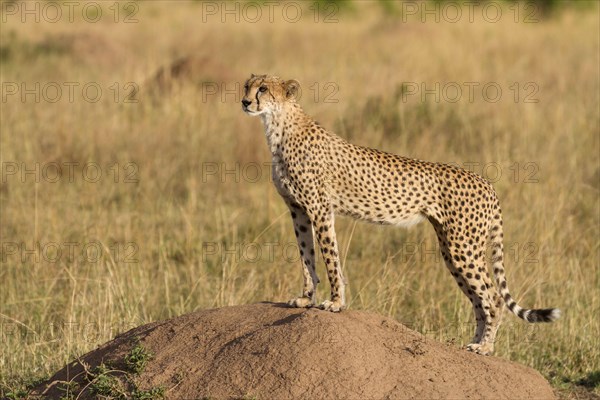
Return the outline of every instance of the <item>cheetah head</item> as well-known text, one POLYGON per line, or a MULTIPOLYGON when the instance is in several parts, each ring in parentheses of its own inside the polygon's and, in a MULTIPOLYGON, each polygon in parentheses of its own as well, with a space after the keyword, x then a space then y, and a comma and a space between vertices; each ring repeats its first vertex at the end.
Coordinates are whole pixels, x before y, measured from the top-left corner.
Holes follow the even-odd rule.
POLYGON ((275 112, 280 109, 281 105, 290 101, 295 101, 296 96, 300 88, 299 82, 293 79, 285 81, 275 76, 261 75, 252 75, 246 82, 244 88, 244 95, 242 99, 242 107, 245 112, 253 116, 275 112))

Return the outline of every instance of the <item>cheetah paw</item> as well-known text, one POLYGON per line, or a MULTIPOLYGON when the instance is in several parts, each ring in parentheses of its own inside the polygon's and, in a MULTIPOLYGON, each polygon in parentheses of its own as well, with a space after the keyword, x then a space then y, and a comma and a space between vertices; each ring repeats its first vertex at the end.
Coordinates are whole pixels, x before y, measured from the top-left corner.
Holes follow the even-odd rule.
POLYGON ((345 309, 345 304, 338 300, 333 301, 327 300, 325 301, 319 305, 319 308, 326 311, 335 312, 339 312, 345 309))
POLYGON ((494 348, 493 344, 487 343, 480 344, 476 343, 472 343, 467 345, 467 350, 481 355, 492 355, 494 350, 494 348))
POLYGON ((310 308, 314 306, 315 306, 315 304, 314 300, 308 297, 298 297, 288 301, 288 303, 287 304, 292 307, 301 308, 310 308))

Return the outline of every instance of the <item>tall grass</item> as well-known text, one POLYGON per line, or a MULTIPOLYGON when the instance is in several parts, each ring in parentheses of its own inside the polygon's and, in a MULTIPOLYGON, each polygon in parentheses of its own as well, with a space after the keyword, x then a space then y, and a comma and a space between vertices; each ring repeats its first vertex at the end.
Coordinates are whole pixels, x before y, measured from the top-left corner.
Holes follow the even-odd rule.
MULTIPOLYGON (((41 23, 10 18, 2 26, 2 40, 1 82, 29 85, 57 82, 64 88, 63 97, 55 103, 29 95, 21 102, 20 93, 3 100, 0 137, 3 172, 0 193, 2 260, 0 271, 0 384, 10 387, 23 380, 47 376, 65 363, 133 326, 201 309, 269 300, 282 301, 297 295, 301 287, 301 273, 287 210, 269 181, 269 156, 259 120, 243 115, 236 93, 213 93, 203 74, 220 85, 219 76, 227 71, 241 82, 251 73, 274 73, 303 83, 302 106, 320 122, 355 143, 422 159, 458 163, 492 179, 502 201, 505 221, 506 268, 512 294, 525 306, 558 306, 565 312, 562 320, 550 325, 528 325, 506 313, 496 347, 498 356, 533 366, 556 384, 580 381, 595 386, 600 363, 600 282, 598 269, 599 235, 599 99, 598 10, 569 10, 537 24, 516 23, 509 17, 492 24, 483 20, 435 23, 382 15, 379 8, 360 3, 350 12, 336 14, 337 23, 316 22, 310 14, 294 24, 277 17, 273 23, 221 22, 218 16, 201 23, 202 3, 140 2, 135 24, 113 23, 109 17, 93 25, 78 17, 75 22, 41 23), (199 68, 195 82, 180 82, 163 95, 150 95, 151 78, 158 69, 187 54, 211 60, 199 68), (73 103, 68 100, 65 82, 96 83, 104 90, 99 102, 91 103, 77 89, 73 103), (464 93, 456 103, 450 85, 437 102, 434 95, 411 94, 416 88, 435 89, 437 83, 458 85, 464 93), (503 90, 498 102, 485 101, 480 88, 493 82, 503 90), (139 84, 138 103, 126 103, 127 82, 139 84), (465 82, 478 82, 471 102, 465 82), (55 180, 55 165, 62 166, 63 176, 55 180)), ((471 306, 455 285, 438 254, 434 231, 424 224, 409 231, 336 220, 350 307, 386 314, 434 338, 462 345, 468 342, 474 330, 471 306)), ((319 298, 327 296, 327 284, 321 284, 319 298)))

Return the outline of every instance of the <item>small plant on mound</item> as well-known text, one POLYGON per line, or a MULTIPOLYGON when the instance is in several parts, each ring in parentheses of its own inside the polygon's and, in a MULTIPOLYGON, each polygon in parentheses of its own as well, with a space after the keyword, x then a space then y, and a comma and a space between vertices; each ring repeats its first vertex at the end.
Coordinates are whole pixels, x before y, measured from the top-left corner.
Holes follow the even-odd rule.
POLYGON ((116 374, 123 372, 109 367, 103 363, 98 366, 90 373, 86 377, 90 384, 89 387, 92 394, 99 396, 104 396, 114 398, 118 398, 125 397, 126 390, 122 381, 118 378, 116 374))
POLYGON ((0 385, 0 396, 6 396, 1 398, 3 399, 5 398, 11 400, 36 400, 30 393, 32 388, 45 381, 49 377, 45 376, 34 379, 25 379, 20 382, 16 385, 11 387, 0 385))
POLYGON ((140 373, 144 371, 147 365, 148 361, 152 359, 152 354, 150 353, 138 342, 138 343, 130 352, 124 359, 127 369, 139 375, 140 373))
POLYGON ((28 397, 28 389, 18 388, 6 392, 6 398, 10 400, 16 400, 27 399, 28 397))
POLYGON ((138 341, 121 362, 102 363, 93 368, 81 360, 77 360, 84 369, 82 382, 75 381, 81 374, 68 381, 57 382, 58 387, 64 393, 60 400, 74 400, 87 391, 97 398, 121 400, 142 400, 161 399, 165 397, 165 388, 161 386, 148 389, 141 389, 136 382, 135 378, 143 372, 153 355, 138 341))

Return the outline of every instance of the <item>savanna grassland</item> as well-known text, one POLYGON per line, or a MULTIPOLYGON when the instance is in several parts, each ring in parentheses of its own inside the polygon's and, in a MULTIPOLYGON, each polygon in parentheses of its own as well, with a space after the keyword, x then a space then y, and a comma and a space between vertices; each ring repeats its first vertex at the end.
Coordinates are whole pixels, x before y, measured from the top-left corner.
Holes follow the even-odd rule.
MULTIPOLYGON (((0 197, 2 257, 0 267, 0 383, 7 392, 29 381, 46 377, 64 364, 134 326, 200 309, 262 301, 285 301, 301 291, 301 270, 288 211, 270 182, 270 158, 259 119, 244 115, 239 104, 243 81, 252 73, 269 73, 301 81, 301 105, 324 126, 355 143, 420 159, 456 163, 492 180, 502 202, 508 283, 513 295, 523 306, 560 307, 564 316, 555 324, 529 325, 506 312, 495 355, 537 368, 565 396, 597 396, 600 378, 600 315, 599 240, 600 141, 599 14, 595 2, 545 9, 498 1, 502 16, 493 23, 479 5, 454 22, 452 10, 421 14, 426 3, 416 3, 416 13, 398 3, 355 2, 341 7, 303 2, 246 8, 246 3, 221 4, 186 1, 120 2, 101 2, 101 11, 76 2, 71 14, 63 4, 60 18, 42 2, 28 2, 34 14, 22 14, 23 3, 2 2, 1 48, 0 197), (188 73, 167 67, 182 58, 188 73)), ((336 224, 350 307, 386 314, 426 335, 459 346, 468 343, 474 329, 471 306, 443 265, 433 229, 426 223, 409 230, 363 224, 340 218, 336 224)), ((329 293, 322 264, 319 300, 329 293)))

